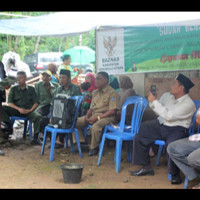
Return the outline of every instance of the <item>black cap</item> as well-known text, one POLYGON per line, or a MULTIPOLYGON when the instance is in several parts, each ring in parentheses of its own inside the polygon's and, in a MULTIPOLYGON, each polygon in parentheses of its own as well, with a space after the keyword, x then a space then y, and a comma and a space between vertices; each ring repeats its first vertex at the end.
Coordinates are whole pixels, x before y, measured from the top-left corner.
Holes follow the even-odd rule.
POLYGON ((60 74, 61 76, 61 74, 66 75, 68 75, 66 76, 70 78, 71 76, 71 72, 69 70, 65 69, 61 69, 60 74))
POLYGON ((190 89, 194 86, 193 82, 188 78, 182 74, 180 72, 176 78, 176 80, 177 80, 182 84, 183 84, 185 88, 189 90, 190 89))

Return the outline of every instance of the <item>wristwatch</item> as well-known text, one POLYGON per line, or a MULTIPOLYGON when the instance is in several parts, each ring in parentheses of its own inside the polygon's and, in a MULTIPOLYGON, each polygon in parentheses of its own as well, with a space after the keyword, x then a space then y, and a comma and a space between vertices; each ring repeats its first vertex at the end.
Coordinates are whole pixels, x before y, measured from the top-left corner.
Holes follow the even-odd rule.
POLYGON ((102 120, 101 119, 100 116, 97 116, 98 121, 102 120))

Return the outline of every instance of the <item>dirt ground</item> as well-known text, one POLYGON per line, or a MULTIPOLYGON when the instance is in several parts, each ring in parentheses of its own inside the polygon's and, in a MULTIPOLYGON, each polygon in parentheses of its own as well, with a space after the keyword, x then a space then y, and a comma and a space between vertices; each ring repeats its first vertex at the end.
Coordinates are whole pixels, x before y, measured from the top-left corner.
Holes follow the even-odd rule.
MULTIPOLYGON (((83 158, 80 158, 79 153, 72 154, 70 148, 64 149, 56 149, 54 155, 54 161, 49 163, 49 158, 50 148, 48 148, 51 140, 47 140, 44 156, 40 154, 41 146, 33 146, 29 144, 28 136, 26 140, 20 139, 9 143, 9 145, 1 145, 0 149, 5 151, 5 156, 0 156, 0 188, 53 188, 68 189, 72 188, 89 189, 119 188, 141 189, 183 189, 183 183, 179 185, 172 185, 167 176, 167 166, 166 156, 162 156, 158 167, 154 166, 155 160, 155 156, 152 160, 152 165, 155 172, 155 176, 134 177, 129 175, 129 170, 137 170, 139 166, 134 166, 130 163, 128 163, 125 148, 122 150, 121 173, 115 173, 114 152, 114 146, 104 148, 104 154, 102 158, 100 166, 97 165, 98 156, 88 157, 87 153, 83 153, 83 158), (67 163, 80 163, 84 165, 84 167, 81 182, 78 184, 68 184, 64 183, 60 165, 67 163)), ((189 186, 190 187, 197 183, 191 182, 190 181, 189 186)), ((183 181, 185 177, 182 175, 183 181)))

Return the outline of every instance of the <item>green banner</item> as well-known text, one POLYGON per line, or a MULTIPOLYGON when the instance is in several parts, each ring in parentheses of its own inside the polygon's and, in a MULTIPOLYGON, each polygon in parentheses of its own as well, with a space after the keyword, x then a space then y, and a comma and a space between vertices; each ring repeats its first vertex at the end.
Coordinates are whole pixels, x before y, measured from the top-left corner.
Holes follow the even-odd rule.
POLYGON ((152 27, 128 27, 124 28, 124 54, 125 72, 142 72, 165 71, 181 70, 192 69, 196 69, 200 68, 200 26, 156 26, 152 27))

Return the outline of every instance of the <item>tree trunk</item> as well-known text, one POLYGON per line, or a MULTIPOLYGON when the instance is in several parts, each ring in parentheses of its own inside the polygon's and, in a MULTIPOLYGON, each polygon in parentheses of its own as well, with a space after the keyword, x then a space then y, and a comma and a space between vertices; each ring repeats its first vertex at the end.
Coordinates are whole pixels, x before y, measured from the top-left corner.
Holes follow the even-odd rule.
POLYGON ((59 47, 58 51, 61 52, 62 40, 64 38, 60 38, 59 43, 59 47))
POLYGON ((13 52, 16 52, 19 38, 19 36, 16 36, 15 40, 14 49, 13 47, 13 52))
POLYGON ((71 42, 72 40, 73 48, 75 46, 74 37, 71 37, 71 42))
POLYGON ((79 46, 82 46, 82 35, 83 34, 79 35, 79 46))
POLYGON ((12 45, 11 36, 9 35, 7 35, 7 39, 8 51, 11 51, 12 47, 12 45))
POLYGON ((38 36, 36 40, 36 41, 33 53, 37 53, 38 48, 40 40, 40 36, 38 36))
POLYGON ((66 37, 66 51, 68 48, 68 37, 66 37))

